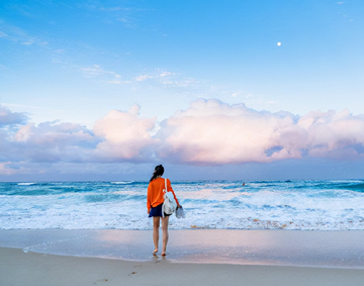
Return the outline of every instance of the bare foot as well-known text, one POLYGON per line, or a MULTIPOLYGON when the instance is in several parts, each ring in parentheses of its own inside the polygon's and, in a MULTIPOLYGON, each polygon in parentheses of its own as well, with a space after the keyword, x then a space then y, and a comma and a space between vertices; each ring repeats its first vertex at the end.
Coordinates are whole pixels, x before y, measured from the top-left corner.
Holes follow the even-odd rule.
POLYGON ((153 254, 156 254, 158 251, 158 249, 155 249, 153 252, 153 254))

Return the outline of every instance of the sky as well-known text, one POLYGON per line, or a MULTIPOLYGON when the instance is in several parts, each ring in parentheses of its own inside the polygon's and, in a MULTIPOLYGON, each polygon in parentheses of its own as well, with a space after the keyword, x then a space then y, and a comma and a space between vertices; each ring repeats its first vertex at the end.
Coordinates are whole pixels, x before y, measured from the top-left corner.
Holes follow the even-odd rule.
POLYGON ((178 0, 121 1, 113 0, 97 1, 5 0, 0 2, 0 181, 123 180, 149 180, 155 165, 162 164, 166 167, 166 177, 177 180, 247 180, 344 179, 363 179, 364 169, 364 2, 360 0, 343 1, 317 0, 293 1, 284 0, 256 1, 178 0))

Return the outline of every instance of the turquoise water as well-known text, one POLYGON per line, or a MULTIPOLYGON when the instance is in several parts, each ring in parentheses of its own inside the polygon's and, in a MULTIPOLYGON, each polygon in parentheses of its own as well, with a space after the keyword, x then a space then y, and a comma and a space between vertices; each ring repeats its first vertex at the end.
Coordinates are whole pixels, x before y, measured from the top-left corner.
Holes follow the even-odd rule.
MULTIPOLYGON (((173 229, 188 229, 193 228, 216 229, 278 229, 301 230, 364 230, 364 180, 308 181, 262 181, 250 182, 234 181, 210 181, 176 182, 172 181, 172 186, 186 211, 186 219, 171 218, 169 226, 173 229)), ((73 229, 115 229, 140 230, 152 228, 151 220, 147 217, 146 200, 146 191, 148 182, 131 182, 63 182, 41 183, 28 182, 20 183, 0 183, 0 229, 41 229, 50 228, 73 229)))

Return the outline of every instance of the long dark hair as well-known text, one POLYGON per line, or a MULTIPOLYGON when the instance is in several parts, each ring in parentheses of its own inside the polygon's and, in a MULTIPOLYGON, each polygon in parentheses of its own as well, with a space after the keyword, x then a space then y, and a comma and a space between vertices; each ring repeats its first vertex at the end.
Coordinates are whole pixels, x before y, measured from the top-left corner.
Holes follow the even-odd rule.
POLYGON ((158 165, 157 167, 156 165, 152 178, 151 176, 150 182, 155 179, 159 176, 162 176, 164 173, 164 167, 162 165, 158 165))

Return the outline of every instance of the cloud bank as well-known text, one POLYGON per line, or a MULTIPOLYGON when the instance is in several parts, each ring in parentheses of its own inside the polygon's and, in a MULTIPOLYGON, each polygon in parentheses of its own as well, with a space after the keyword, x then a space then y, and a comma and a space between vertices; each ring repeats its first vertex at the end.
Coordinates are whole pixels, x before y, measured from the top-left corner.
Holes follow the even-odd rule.
POLYGON ((268 162, 290 158, 299 159, 306 157, 323 157, 350 158, 354 159, 363 156, 364 136, 364 116, 352 116, 347 109, 340 112, 330 111, 326 112, 316 111, 311 112, 299 118, 287 112, 272 113, 264 111, 260 112, 247 108, 244 104, 236 105, 229 105, 216 100, 198 100, 191 103, 190 108, 184 111, 180 111, 170 118, 162 122, 161 130, 157 136, 161 140, 161 145, 157 152, 158 156, 166 159, 173 158, 176 162, 214 164, 225 164, 251 162, 268 162))
POLYGON ((157 117, 149 118, 140 118, 140 106, 134 105, 128 111, 113 110, 97 121, 91 130, 76 123, 46 122, 36 125, 28 121, 28 117, 22 113, 12 113, 9 109, 0 106, 0 175, 12 175, 18 173, 41 171, 29 169, 37 164, 63 164, 74 163, 81 164, 102 164, 106 162, 148 163, 164 162, 192 165, 222 165, 252 162, 266 163, 288 159, 303 160, 307 158, 328 158, 338 160, 364 160, 364 115, 353 115, 346 109, 339 112, 333 111, 313 111, 303 116, 297 116, 287 112, 274 113, 249 109, 244 104, 232 105, 213 99, 209 100, 199 99, 191 103, 188 109, 179 111, 157 125, 157 117))

